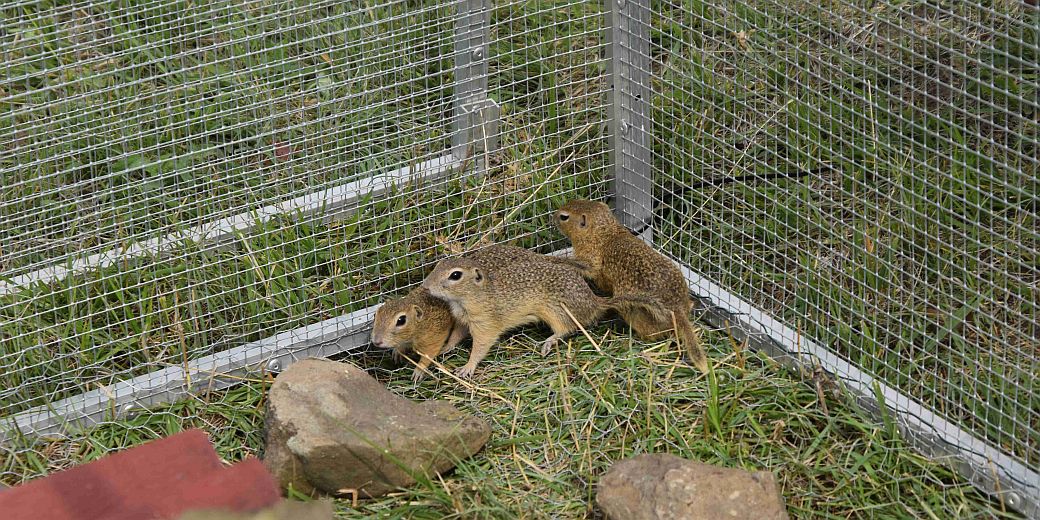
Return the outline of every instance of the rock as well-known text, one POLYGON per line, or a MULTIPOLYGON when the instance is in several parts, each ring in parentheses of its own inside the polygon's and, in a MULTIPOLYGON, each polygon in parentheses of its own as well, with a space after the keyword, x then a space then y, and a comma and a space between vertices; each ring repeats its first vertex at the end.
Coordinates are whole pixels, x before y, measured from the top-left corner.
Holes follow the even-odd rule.
POLYGON ((215 510, 204 510, 187 512, 180 516, 177 520, 334 520, 334 510, 331 502, 323 500, 318 501, 304 502, 285 500, 280 502, 275 506, 253 513, 245 513, 215 510))
POLYGON ((362 370, 354 365, 319 359, 308 359, 295 363, 277 377, 270 390, 265 421, 265 464, 282 486, 304 493, 353 494, 362 497, 376 497, 417 482, 411 475, 441 473, 454 467, 455 462, 478 452, 491 435, 487 422, 463 413, 443 401, 413 402, 392 393, 362 370))
POLYGON ((738 469, 724 468, 692 461, 668 454, 645 454, 614 463, 599 481, 596 501, 606 517, 613 520, 688 519, 779 520, 788 518, 783 499, 772 473, 767 471, 751 472, 738 469))

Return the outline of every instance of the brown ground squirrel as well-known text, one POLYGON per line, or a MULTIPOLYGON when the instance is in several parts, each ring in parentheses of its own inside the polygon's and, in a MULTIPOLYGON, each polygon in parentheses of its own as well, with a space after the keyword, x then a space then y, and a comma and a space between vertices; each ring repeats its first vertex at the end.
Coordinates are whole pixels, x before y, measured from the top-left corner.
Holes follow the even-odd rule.
POLYGON ((393 349, 395 358, 399 358, 410 348, 419 355, 420 359, 413 373, 413 381, 418 382, 423 378, 429 365, 440 354, 448 352, 469 335, 468 329, 454 320, 446 302, 433 296, 423 287, 414 288, 406 297, 384 302, 376 311, 371 334, 371 342, 375 347, 393 349))
POLYGON ((587 200, 570 200, 556 212, 556 221, 560 229, 571 241, 576 259, 588 265, 586 275, 601 290, 615 297, 656 298, 663 307, 664 312, 654 315, 638 308, 618 311, 640 338, 659 339, 663 333, 678 329, 677 335, 688 355, 690 362, 704 373, 708 368, 707 356, 700 344, 699 332, 691 323, 688 316, 692 306, 685 277, 674 263, 623 227, 606 204, 587 200))
POLYGON ((551 257, 516 247, 499 245, 487 247, 456 258, 442 259, 422 284, 432 295, 447 301, 456 320, 468 327, 473 339, 473 346, 467 363, 455 371, 461 377, 469 377, 497 340, 503 333, 513 328, 542 321, 549 325, 554 334, 543 343, 542 354, 546 355, 560 340, 577 331, 577 327, 564 309, 564 304, 584 328, 590 326, 609 310, 632 314, 637 308, 651 314, 660 306, 656 302, 638 297, 605 298, 595 295, 576 266, 584 265, 570 260, 551 257))

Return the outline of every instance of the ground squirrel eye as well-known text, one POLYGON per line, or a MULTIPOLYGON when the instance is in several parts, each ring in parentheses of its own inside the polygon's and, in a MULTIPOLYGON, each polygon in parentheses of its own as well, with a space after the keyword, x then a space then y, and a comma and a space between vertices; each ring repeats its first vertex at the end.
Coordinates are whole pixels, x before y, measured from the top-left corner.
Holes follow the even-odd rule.
POLYGON ((405 325, 406 321, 406 316, 402 314, 398 318, 396 322, 396 326, 399 327, 405 325))
POLYGON ((564 213, 562 213, 558 215, 559 220, 562 222, 569 220, 569 215, 564 213))
POLYGON ((449 279, 456 281, 460 280, 462 277, 463 273, 460 269, 455 271, 451 272, 449 276, 449 279))

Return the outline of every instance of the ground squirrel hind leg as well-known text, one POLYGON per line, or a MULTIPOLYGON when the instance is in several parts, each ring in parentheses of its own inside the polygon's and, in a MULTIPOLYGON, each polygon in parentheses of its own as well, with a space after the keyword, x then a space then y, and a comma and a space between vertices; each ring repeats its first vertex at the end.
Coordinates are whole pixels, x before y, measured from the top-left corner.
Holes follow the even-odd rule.
POLYGON ((645 311, 638 309, 635 309, 622 313, 622 318, 632 329, 638 338, 648 341, 659 341, 667 338, 666 334, 672 331, 674 327, 670 321, 666 323, 661 322, 645 311))
POLYGON ((669 319, 668 323, 662 322, 643 312, 635 312, 625 318, 636 334, 644 340, 659 341, 673 337, 678 344, 685 350, 687 358, 692 365, 702 372, 708 372, 708 358, 701 344, 699 330, 691 322, 688 315, 684 313, 675 313, 674 322, 671 318, 674 310, 668 310, 669 319))
POLYGON ((577 332, 578 328, 574 321, 561 309, 554 313, 547 313, 543 318, 553 331, 553 335, 546 339, 542 344, 541 353, 544 356, 548 355, 562 340, 577 332))

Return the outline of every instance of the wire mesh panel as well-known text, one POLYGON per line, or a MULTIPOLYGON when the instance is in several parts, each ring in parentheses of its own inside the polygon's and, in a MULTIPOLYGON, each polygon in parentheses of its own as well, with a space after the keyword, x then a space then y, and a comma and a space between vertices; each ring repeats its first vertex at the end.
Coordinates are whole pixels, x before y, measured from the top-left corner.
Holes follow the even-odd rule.
MULTIPOLYGON (((1037 316, 1040 243, 1038 157, 1038 9, 1028 2, 686 1, 655 0, 626 8, 650 37, 633 64, 650 73, 649 132, 657 245, 683 263, 855 365, 1030 468, 1040 465, 1040 329, 1037 316)), ((974 470, 991 474, 999 470, 982 466, 974 470)))
MULTIPOLYGON (((712 301, 737 300, 741 318, 777 316, 792 332, 788 352, 821 344, 879 383, 877 395, 912 399, 951 432, 973 436, 1024 469, 1040 465, 1037 299, 1038 263, 1038 10, 1028 2, 935 2, 615 0, 604 4, 582 0, 436 0, 191 2, 157 0, 107 2, 12 1, 0 8, 0 471, 0 483, 11 484, 182 428, 202 425, 218 438, 259 429, 254 414, 221 414, 222 409, 262 406, 265 373, 299 357, 337 353, 363 345, 374 304, 413 288, 439 256, 498 241, 551 251, 564 245, 547 216, 566 199, 615 197, 620 218, 631 228, 652 229, 656 245, 707 281, 712 301), (181 399, 159 411, 146 406, 181 399)), ((255 438, 232 440, 228 456, 245 456, 261 444, 255 438)), ((1006 474, 1004 459, 972 471, 1006 474)))
MULTIPOLYGON (((218 436, 231 428, 211 411, 239 404, 263 387, 214 392, 234 381, 261 382, 255 371, 220 380, 212 371, 248 361, 255 369, 276 368, 255 362, 291 346, 293 355, 332 353, 320 346, 348 333, 363 338, 373 305, 417 285, 437 257, 478 243, 511 239, 526 247, 549 243, 546 215, 566 197, 602 195, 607 164, 601 6, 575 0, 557 2, 550 8, 527 3, 441 0, 216 2, 153 1, 114 2, 14 2, 0 8, 0 366, 1 480, 9 484, 183 427, 203 426, 218 436), (486 99, 496 103, 501 133, 474 132, 486 114, 460 116, 460 102, 486 99), (140 407, 193 389, 190 399, 157 415, 140 407), (91 409, 90 432, 68 427, 69 408, 91 409), (456 154, 460 132, 479 142, 456 154)), ((243 456, 258 443, 241 442, 243 456)))

